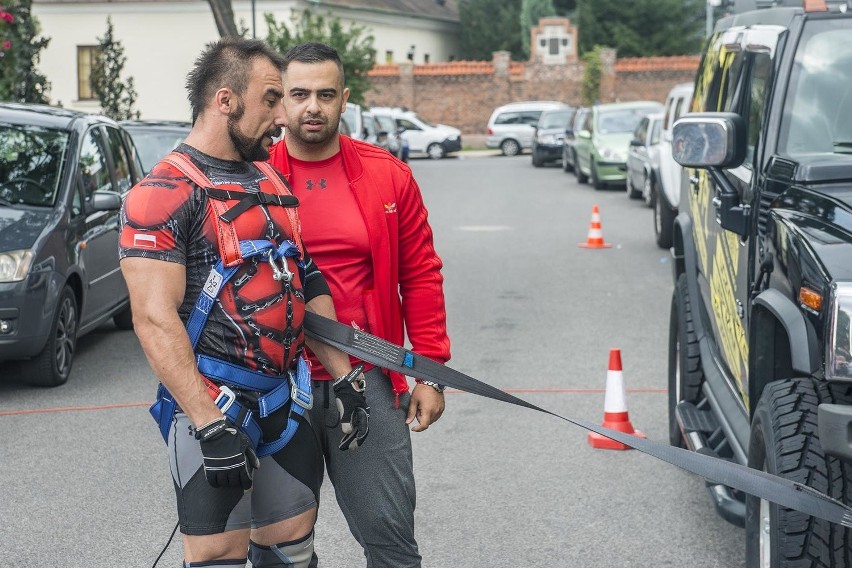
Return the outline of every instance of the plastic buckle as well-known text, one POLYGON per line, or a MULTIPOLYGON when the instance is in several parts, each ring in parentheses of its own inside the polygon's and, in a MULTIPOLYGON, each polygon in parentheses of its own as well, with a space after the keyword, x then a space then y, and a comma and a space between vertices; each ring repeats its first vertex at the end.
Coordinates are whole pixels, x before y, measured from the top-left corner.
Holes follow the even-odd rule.
POLYGON ((271 249, 267 256, 267 259, 273 271, 273 279, 277 281, 283 280, 288 283, 292 281, 293 277, 293 273, 288 269, 287 265, 286 258, 281 258, 281 263, 280 267, 273 256, 273 252, 271 249))
POLYGON ((214 401, 217 407, 221 410, 223 414, 231 407, 236 400, 237 396, 229 387, 223 385, 219 387, 220 391, 216 397, 214 401), (224 404, 220 405, 220 401, 224 398, 228 399, 224 404))
POLYGON ((290 375, 291 388, 290 395, 292 401, 297 404, 305 410, 311 410, 313 406, 313 397, 311 392, 306 392, 298 388, 297 384, 293 377, 292 372, 290 375))

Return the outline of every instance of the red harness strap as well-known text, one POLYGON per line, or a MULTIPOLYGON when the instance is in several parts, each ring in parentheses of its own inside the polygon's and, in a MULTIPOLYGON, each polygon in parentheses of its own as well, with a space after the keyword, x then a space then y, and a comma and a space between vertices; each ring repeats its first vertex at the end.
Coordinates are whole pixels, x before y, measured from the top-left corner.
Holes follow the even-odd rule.
MULTIPOLYGON (((219 253, 225 267, 231 267, 241 264, 243 260, 239 245, 240 241, 233 223, 224 220, 223 216, 229 209, 229 202, 207 197, 215 220, 218 246, 219 253)), ((215 189, 214 185, 189 158, 178 152, 173 151, 161 160, 176 168, 194 183, 204 190, 215 189)), ((273 185, 278 195, 293 196, 276 170, 266 162, 253 162, 273 185)), ((300 235, 300 224, 294 208, 286 207, 286 211, 290 226, 290 234, 300 253, 300 257, 304 257, 304 250, 300 235)), ((234 193, 247 193, 241 190, 234 193)))

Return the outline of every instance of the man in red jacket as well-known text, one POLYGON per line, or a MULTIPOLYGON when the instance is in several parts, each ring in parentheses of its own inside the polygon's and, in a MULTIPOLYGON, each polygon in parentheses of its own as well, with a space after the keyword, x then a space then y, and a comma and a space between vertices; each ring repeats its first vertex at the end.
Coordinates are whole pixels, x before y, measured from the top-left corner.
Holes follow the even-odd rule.
MULTIPOLYGON (((286 115, 285 139, 270 149, 270 162, 285 175, 299 200, 303 240, 328 281, 334 300, 338 320, 402 345, 406 331, 413 350, 444 364, 450 357, 443 290, 442 263, 434 250, 432 233, 420 192, 409 168, 385 150, 338 134, 338 124, 349 94, 339 56, 334 49, 314 42, 293 47, 285 56, 283 103, 286 115)), ((368 568, 419 568, 421 559, 413 531, 415 492, 409 424, 415 433, 426 429, 440 417, 444 409, 443 386, 419 381, 409 395, 406 377, 377 368, 368 369, 366 395, 370 410, 370 441, 355 454, 338 450, 334 393, 329 388, 330 375, 313 360, 314 404, 311 417, 323 449, 328 474, 352 533, 364 549, 368 568)))

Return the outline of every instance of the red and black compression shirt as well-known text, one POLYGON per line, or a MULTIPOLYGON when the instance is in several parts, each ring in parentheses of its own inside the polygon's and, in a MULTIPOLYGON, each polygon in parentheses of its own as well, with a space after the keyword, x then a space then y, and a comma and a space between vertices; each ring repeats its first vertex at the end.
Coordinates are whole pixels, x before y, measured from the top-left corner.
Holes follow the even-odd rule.
MULTIPOLYGON (((304 250, 305 282, 301 283, 298 274, 289 285, 272 277, 272 269, 262 256, 247 260, 224 287, 211 311, 196 350, 200 353, 273 374, 281 374, 290 367, 303 344, 303 327, 304 305, 314 297, 330 293, 324 277, 304 250)), ((130 190, 124 202, 121 215, 120 257, 142 257, 183 264, 186 268, 186 293, 179 312, 182 321, 187 321, 197 298, 219 256, 216 241, 216 228, 205 192, 170 164, 160 162, 146 177, 130 190)), ((204 154, 183 143, 176 150, 184 154, 220 189, 240 188, 248 192, 278 193, 273 184, 251 163, 220 160, 204 154)), ((287 212, 283 206, 259 205, 250 208, 238 216, 234 222, 239 240, 270 240, 277 244, 292 238, 287 212)), ((292 262, 289 269, 299 274, 292 262)))

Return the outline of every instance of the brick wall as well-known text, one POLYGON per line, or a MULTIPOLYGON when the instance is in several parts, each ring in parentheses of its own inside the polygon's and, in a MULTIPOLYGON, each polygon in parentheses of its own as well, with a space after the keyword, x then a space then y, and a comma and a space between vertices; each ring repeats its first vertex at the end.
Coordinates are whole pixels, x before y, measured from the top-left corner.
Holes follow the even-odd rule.
MULTIPOLYGON (((428 120, 458 127, 466 134, 481 134, 485 132, 488 118, 495 107, 514 101, 540 99, 561 101, 578 106, 581 101, 580 89, 583 73, 583 63, 575 58, 569 58, 564 64, 545 64, 537 60, 524 63, 510 61, 508 52, 495 52, 492 61, 439 63, 418 65, 408 63, 397 65, 378 65, 370 73, 372 87, 365 97, 368 106, 397 106, 411 108, 428 120)), ((669 90, 679 83, 692 81, 699 62, 699 56, 616 59, 614 51, 605 50, 602 57, 604 71, 601 83, 601 102, 652 100, 663 102, 669 90)))

